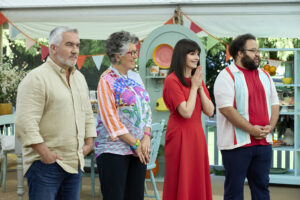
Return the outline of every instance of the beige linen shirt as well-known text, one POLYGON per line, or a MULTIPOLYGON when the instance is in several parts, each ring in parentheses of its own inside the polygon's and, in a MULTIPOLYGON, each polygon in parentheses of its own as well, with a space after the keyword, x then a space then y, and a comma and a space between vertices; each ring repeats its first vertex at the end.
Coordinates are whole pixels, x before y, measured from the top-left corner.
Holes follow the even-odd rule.
POLYGON ((78 173, 78 165, 83 171, 84 163, 84 157, 82 148, 84 144, 84 139, 90 137, 96 137, 96 129, 92 110, 88 95, 88 87, 84 76, 77 70, 73 68, 69 78, 70 86, 68 85, 66 77, 66 71, 57 65, 49 57, 46 62, 32 71, 23 79, 18 88, 15 127, 17 136, 23 145, 23 165, 25 174, 31 165, 36 160, 40 160, 39 154, 32 149, 30 145, 44 142, 49 149, 58 155, 63 157, 63 160, 55 160, 66 172, 73 173, 78 173))

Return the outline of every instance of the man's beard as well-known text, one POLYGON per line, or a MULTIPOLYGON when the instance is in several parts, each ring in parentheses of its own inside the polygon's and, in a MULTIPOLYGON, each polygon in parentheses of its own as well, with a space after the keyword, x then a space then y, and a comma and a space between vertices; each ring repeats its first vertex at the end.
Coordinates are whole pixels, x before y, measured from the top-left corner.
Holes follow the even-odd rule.
POLYGON ((57 57, 58 61, 64 65, 64 66, 71 67, 75 67, 76 61, 74 62, 70 61, 70 62, 66 59, 62 58, 61 56, 57 55, 57 57))
MULTIPOLYGON (((259 67, 259 63, 258 65, 255 64, 254 59, 251 59, 248 55, 244 54, 241 60, 241 62, 245 68, 247 68, 249 70, 255 70, 259 67)), ((259 62, 260 63, 260 59, 259 62)))

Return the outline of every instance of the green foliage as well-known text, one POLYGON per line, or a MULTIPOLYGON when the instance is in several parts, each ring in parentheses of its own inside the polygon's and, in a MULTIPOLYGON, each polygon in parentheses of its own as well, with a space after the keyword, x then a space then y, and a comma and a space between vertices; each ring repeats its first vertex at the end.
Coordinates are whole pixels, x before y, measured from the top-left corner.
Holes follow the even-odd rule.
MULTIPOLYGON (((99 79, 102 73, 110 66, 110 62, 108 57, 104 56, 100 69, 101 70, 98 70, 94 62, 92 57, 87 57, 80 71, 84 74, 90 90, 97 90, 97 87, 99 79)), ((80 54, 83 55, 94 55, 101 54, 105 53, 105 47, 106 41, 102 40, 81 40, 80 49, 80 54)))
MULTIPOLYGON (((25 46, 25 40, 10 40, 8 34, 5 34, 5 35, 4 39, 7 45, 3 49, 3 63, 8 63, 12 66, 18 66, 28 70, 32 69, 38 66, 43 63, 41 59, 40 49, 40 45, 36 44, 26 51, 25 46)), ((45 44, 49 43, 48 42, 48 41, 44 39, 41 39, 37 41, 45 44)))
POLYGON ((282 139, 281 138, 284 134, 287 128, 292 128, 290 129, 294 130, 294 118, 292 116, 286 115, 281 115, 276 125, 276 127, 278 134, 278 139, 282 139))
MULTIPOLYGON (((225 61, 226 57, 226 47, 225 45, 221 43, 217 43, 216 45, 207 52, 205 53, 207 54, 206 59, 206 85, 213 103, 215 104, 215 101, 213 93, 213 89, 214 83, 220 71, 230 64, 229 63, 225 61)), ((232 39, 230 38, 223 38, 222 40, 227 43, 230 43, 232 39)))
POLYGON ((12 67, 10 63, 3 63, 5 64, 0 64, 0 84, 1 82, 0 91, 0 103, 12 103, 14 106, 16 101, 17 89, 19 84, 26 74, 25 70, 20 68, 16 66, 12 67))
MULTIPOLYGON (((275 38, 258 38, 259 48, 300 48, 300 40, 296 38, 293 39, 289 38, 279 38, 281 39, 275 38)), ((292 51, 274 51, 272 52, 262 52, 262 58, 267 58, 285 61, 293 61, 294 59, 294 55, 292 51)))
POLYGON ((146 68, 148 68, 154 65, 155 65, 155 64, 152 59, 149 59, 146 64, 146 68))

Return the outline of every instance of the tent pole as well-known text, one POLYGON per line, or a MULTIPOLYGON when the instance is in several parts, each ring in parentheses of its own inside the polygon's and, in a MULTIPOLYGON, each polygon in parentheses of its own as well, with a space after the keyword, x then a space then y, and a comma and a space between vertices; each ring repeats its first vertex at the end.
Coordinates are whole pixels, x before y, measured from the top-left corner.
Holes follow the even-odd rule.
POLYGON ((174 24, 176 24, 183 25, 182 12, 180 6, 178 5, 174 11, 174 24))

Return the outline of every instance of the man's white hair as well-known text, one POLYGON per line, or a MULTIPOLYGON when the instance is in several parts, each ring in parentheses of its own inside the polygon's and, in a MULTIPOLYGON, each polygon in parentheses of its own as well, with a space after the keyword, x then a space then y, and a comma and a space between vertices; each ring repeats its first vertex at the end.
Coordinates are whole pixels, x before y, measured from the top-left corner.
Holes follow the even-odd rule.
POLYGON ((51 55, 51 46, 52 44, 59 45, 62 40, 62 34, 65 32, 72 32, 78 34, 78 30, 76 29, 64 26, 60 26, 58 27, 57 27, 50 32, 49 41, 49 52, 51 55))

